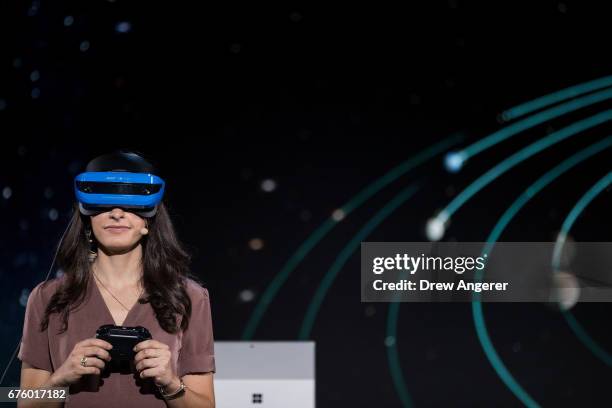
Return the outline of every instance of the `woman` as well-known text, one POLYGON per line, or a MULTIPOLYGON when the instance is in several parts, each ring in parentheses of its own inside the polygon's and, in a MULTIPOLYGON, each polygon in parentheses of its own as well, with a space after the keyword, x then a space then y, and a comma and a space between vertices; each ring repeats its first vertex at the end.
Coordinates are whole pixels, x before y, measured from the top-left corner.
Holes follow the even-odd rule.
MULTIPOLYGON (((69 387, 69 398, 56 406, 85 407, 215 407, 213 377, 215 369, 211 313, 208 291, 188 276, 189 256, 181 247, 162 199, 165 182, 155 175, 154 167, 138 154, 121 151, 94 159, 88 164, 84 175, 94 179, 76 177, 75 188, 78 203, 72 219, 58 250, 57 263, 63 271, 63 276, 38 284, 31 293, 27 304, 22 343, 18 357, 22 361, 21 388, 69 387), (135 346, 133 359, 126 364, 111 357, 112 343, 94 337, 98 328, 107 324, 130 327, 142 326, 150 332, 152 339, 142 341, 135 346), (156 185, 132 181, 139 180, 158 180, 156 185), (115 205, 113 199, 122 200, 120 205, 115 205)), ((35 400, 20 400, 20 406, 37 406, 35 400)))

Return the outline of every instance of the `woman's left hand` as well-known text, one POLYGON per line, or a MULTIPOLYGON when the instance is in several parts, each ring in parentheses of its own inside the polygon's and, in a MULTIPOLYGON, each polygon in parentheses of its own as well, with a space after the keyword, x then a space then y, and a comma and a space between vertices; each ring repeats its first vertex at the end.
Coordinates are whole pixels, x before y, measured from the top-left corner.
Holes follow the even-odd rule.
POLYGON ((140 378, 153 378, 156 386, 165 387, 173 383, 176 376, 172 369, 171 362, 171 352, 169 346, 156 340, 147 340, 139 343, 133 349, 136 353, 134 361, 135 367, 140 374, 140 378))

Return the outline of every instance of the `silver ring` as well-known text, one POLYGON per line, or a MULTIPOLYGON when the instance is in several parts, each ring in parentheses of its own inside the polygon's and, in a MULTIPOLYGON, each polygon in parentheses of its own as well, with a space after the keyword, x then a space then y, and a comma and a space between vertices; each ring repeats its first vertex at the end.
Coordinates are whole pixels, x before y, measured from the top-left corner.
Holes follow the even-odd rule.
POLYGON ((80 365, 84 367, 86 367, 87 356, 83 356, 80 361, 80 365))

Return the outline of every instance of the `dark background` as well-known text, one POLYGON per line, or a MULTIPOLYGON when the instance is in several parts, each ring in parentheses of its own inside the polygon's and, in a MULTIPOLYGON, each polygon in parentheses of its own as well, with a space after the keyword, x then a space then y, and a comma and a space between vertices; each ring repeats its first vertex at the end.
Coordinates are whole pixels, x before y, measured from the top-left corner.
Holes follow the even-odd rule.
MULTIPOLYGON (((374 180, 419 151, 452 134, 463 134, 465 146, 502 127, 498 114, 511 106, 577 83, 612 74, 605 9, 579 2, 468 3, 457 1, 398 4, 330 5, 286 2, 281 6, 231 3, 222 8, 188 2, 149 3, 99 0, 88 2, 3 2, 0 6, 0 133, 2 139, 0 283, 1 287, 0 361, 5 365, 19 339, 27 292, 44 278, 73 206, 72 179, 92 157, 121 148, 137 149, 157 161, 168 184, 166 197, 180 236, 194 255, 193 270, 210 288, 215 340, 239 340, 264 289, 302 242, 339 207, 374 180), (274 192, 262 191, 263 180, 275 181, 274 192), (248 242, 261 238, 264 248, 253 251, 248 242)), ((422 189, 369 236, 369 241, 425 241, 425 222, 480 174, 516 150, 563 126, 611 107, 606 101, 529 130, 477 156, 459 174, 445 172, 440 155, 396 181, 346 218, 304 259, 270 305, 252 340, 296 340, 305 312, 317 286, 339 252, 367 220, 402 188, 418 180, 422 189)), ((396 342, 406 387, 416 406, 521 406, 488 363, 475 334, 470 304, 402 304, 396 342)), ((385 343, 388 304, 363 304, 359 297, 359 255, 358 250, 339 274, 323 304, 311 336, 317 346, 317 406, 402 406, 390 375, 385 343)), ((497 352, 520 384, 543 406, 606 405, 612 371, 578 341, 558 312, 539 304, 484 304, 485 316, 497 352)), ((528 184, 572 153, 607 135, 612 126, 603 124, 537 155, 491 184, 455 214, 445 239, 484 241, 499 216, 528 184)), ((611 169, 609 150, 580 165, 543 191, 518 214, 501 238, 506 241, 551 241, 578 197, 611 169)), ((578 241, 610 241, 610 192, 606 191, 582 214, 571 233, 578 241)), ((580 304, 573 309, 577 318, 602 346, 612 346, 608 304, 580 304)), ((6 383, 17 384, 20 364, 13 362, 6 383)))

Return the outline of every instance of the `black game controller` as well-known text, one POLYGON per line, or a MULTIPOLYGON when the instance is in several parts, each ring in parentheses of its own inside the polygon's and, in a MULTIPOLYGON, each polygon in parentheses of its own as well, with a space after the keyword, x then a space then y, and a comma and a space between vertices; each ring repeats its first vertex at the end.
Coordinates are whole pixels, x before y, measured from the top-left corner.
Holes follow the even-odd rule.
POLYGON ((116 362, 133 360, 135 355, 133 349, 135 345, 141 342, 152 338, 150 332, 145 328, 141 326, 133 327, 127 327, 111 325, 102 325, 96 332, 96 338, 109 342, 113 347, 109 352, 112 360, 116 362))

